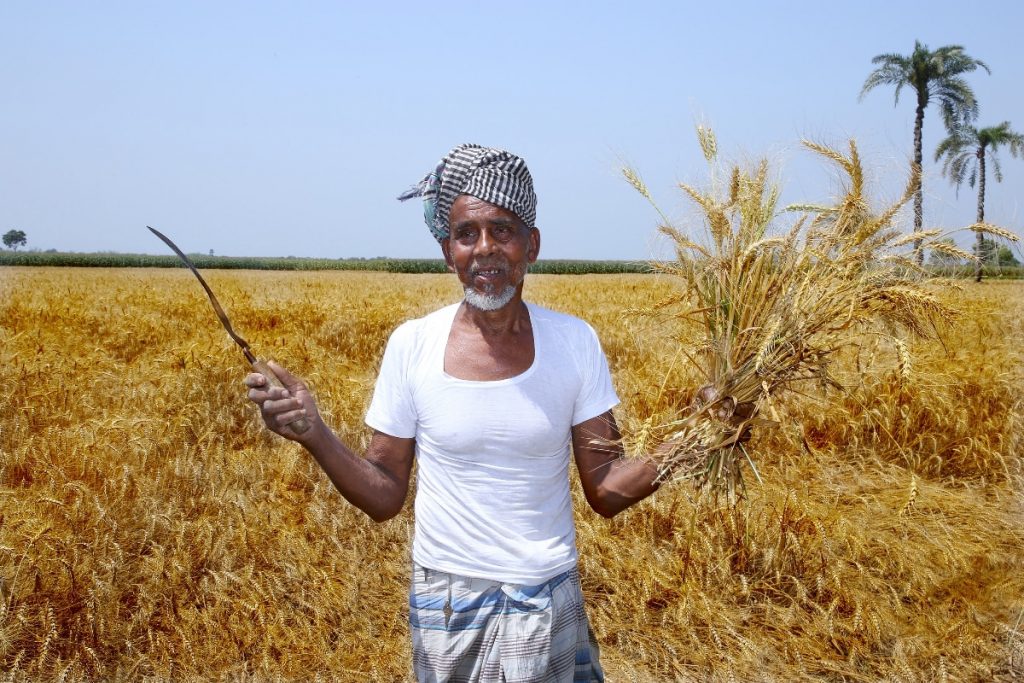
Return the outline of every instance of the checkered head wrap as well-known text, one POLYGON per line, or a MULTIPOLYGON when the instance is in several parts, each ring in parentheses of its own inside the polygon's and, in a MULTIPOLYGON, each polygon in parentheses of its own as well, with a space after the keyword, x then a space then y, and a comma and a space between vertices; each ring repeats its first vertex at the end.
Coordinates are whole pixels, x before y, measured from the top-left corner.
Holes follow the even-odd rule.
POLYGON ((506 151, 472 144, 462 144, 452 149, 425 178, 397 198, 402 201, 421 196, 424 202, 424 219, 438 243, 449 237, 449 216, 452 204, 460 194, 467 194, 513 212, 530 228, 535 227, 536 213, 536 199, 531 175, 523 159, 506 151))

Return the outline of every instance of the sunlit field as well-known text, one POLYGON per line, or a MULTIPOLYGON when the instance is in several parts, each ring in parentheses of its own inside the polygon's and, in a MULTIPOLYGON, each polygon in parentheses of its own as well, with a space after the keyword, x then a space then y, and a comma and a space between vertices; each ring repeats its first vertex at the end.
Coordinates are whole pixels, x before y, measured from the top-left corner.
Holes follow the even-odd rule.
MULTIPOLYGON (((283 680, 402 681, 411 676, 406 609, 412 507, 380 526, 346 504, 303 450, 266 432, 244 394, 245 360, 221 328, 196 280, 184 269, 0 268, 0 366, 8 382, 0 395, 0 681, 283 680)), ((1024 283, 988 282, 943 294, 963 312, 957 324, 939 327, 936 340, 909 342, 910 366, 882 339, 870 338, 835 362, 842 390, 809 386, 767 411, 778 425, 756 431, 751 443, 763 483, 748 475, 746 496, 736 505, 698 498, 690 484, 673 483, 610 522, 591 512, 575 488, 583 586, 609 681, 898 681, 1017 680, 1024 676, 1024 502, 1021 486, 1024 283)), ((369 434, 362 421, 387 335, 399 323, 459 298, 454 276, 352 272, 207 271, 206 277, 255 353, 277 360, 312 384, 326 420, 352 445, 365 444, 369 434)), ((676 285, 670 278, 650 275, 530 275, 527 299, 583 317, 595 327, 607 352, 620 396, 619 422, 634 431, 687 405, 703 379, 680 352, 692 331, 679 321, 637 316, 634 311, 664 299, 676 285)))

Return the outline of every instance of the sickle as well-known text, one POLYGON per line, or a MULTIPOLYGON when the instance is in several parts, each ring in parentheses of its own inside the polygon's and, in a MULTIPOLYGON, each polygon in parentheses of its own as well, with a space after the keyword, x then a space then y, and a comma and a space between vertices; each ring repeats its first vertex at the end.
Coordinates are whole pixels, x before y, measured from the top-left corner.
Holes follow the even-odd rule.
POLYGON ((227 316, 213 292, 197 269, 187 256, 166 236, 148 225, 147 228, 168 245, 194 274, 206 292, 213 307, 222 324, 230 336, 241 348, 247 360, 251 363, 255 363, 256 359, 250 350, 248 342, 239 335, 235 333, 227 316))
MULTIPOLYGON (((251 352, 249 343, 234 331, 228 317, 211 289, 197 269, 187 256, 166 236, 154 228, 147 226, 148 229, 171 248, 197 278, 207 294, 216 314, 231 338, 240 346, 245 357, 256 371, 264 375, 272 386, 285 388, 283 384, 273 371, 265 362, 261 361, 251 352)), ((300 418, 288 425, 295 433, 303 433, 308 430, 310 425, 305 418, 300 418)))

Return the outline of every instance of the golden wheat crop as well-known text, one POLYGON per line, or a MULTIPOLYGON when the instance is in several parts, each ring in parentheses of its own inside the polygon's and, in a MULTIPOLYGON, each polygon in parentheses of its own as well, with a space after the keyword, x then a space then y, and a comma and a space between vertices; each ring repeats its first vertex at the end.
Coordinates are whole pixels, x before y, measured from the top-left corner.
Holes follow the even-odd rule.
MULTIPOLYGON (((410 667, 405 601, 412 509, 378 526, 344 503, 301 449, 266 434, 243 394, 244 360, 215 320, 202 291, 186 271, 0 268, 0 364, 8 381, 0 396, 0 680, 407 680, 410 667)), ((694 504, 690 486, 671 485, 610 522, 592 514, 576 491, 583 586, 610 680, 1007 680, 1024 675, 1024 506, 1021 495, 1022 284, 987 283, 952 295, 966 316, 932 341, 912 341, 909 366, 881 342, 867 339, 836 362, 835 373, 848 390, 824 401, 813 392, 765 407, 787 426, 756 433, 752 443, 763 479, 736 508, 694 504)), ((362 420, 385 339, 397 323, 457 298, 455 279, 434 274, 207 272, 235 326, 262 357, 273 357, 312 382, 326 419, 351 443, 366 441, 362 420)), ((691 365, 665 355, 686 333, 630 314, 673 296, 670 278, 621 276, 529 276, 527 298, 583 317, 595 326, 606 348, 622 403, 618 418, 631 431, 688 406, 698 382, 691 365)))

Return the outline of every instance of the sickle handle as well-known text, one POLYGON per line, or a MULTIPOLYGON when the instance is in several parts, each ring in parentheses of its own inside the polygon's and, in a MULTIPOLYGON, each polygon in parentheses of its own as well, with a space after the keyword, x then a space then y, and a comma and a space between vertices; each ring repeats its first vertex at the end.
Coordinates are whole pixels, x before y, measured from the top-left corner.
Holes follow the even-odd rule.
MULTIPOLYGON (((286 388, 270 367, 263 361, 254 358, 251 363, 254 370, 263 375, 272 386, 282 388, 286 388)), ((299 434, 305 433, 310 427, 309 422, 304 418, 300 418, 288 424, 288 427, 294 432, 299 434)))

